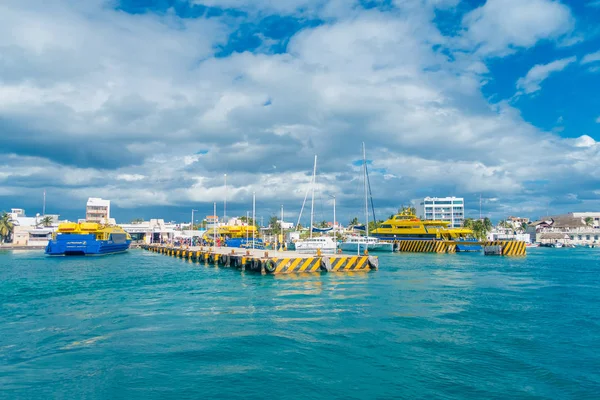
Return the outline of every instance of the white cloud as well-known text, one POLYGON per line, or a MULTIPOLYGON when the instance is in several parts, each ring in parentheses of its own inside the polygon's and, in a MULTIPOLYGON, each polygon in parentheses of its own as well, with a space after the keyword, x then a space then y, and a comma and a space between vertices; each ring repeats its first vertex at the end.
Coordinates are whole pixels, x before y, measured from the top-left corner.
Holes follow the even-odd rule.
MULTIPOLYGON (((360 142, 367 141, 368 157, 373 159, 372 186, 384 214, 402 202, 434 191, 466 194, 486 192, 514 202, 517 212, 521 200, 574 189, 600 176, 598 145, 587 140, 567 141, 529 125, 509 103, 490 104, 480 91, 490 71, 480 55, 458 52, 449 57, 433 48, 451 45, 452 39, 443 36, 432 22, 431 7, 450 7, 457 2, 398 1, 401 13, 356 10, 324 25, 299 31, 289 42, 287 54, 234 53, 226 57, 214 58, 214 51, 235 28, 218 19, 182 20, 173 15, 130 15, 88 3, 54 0, 48 9, 26 8, 17 0, 0 5, 0 77, 0 117, 10 122, 11 136, 0 143, 4 151, 20 154, 0 168, 4 191, 31 197, 36 185, 53 183, 64 204, 78 205, 91 194, 112 199, 117 207, 199 205, 212 210, 212 202, 224 198, 223 172, 228 174, 228 208, 250 206, 252 191, 257 192, 261 209, 299 209, 310 176, 313 154, 319 154, 319 188, 337 195, 339 207, 351 211, 360 208, 360 191, 351 162, 360 158, 360 142), (531 188, 527 182, 546 179, 552 182, 542 189, 531 188)), ((519 16, 511 11, 497 41, 481 29, 494 9, 481 10, 479 18, 466 19, 474 30, 469 32, 485 54, 498 54, 511 47, 527 47, 544 38, 560 37, 561 22, 571 23, 568 8, 550 4, 558 17, 544 10, 538 17, 520 3, 513 5, 526 14, 519 16), (531 31, 522 27, 539 17, 551 26, 534 23, 531 31)), ((261 2, 282 12, 292 12, 301 2, 317 10, 331 3, 306 0, 294 2, 261 2)), ((541 66, 523 78, 523 89, 537 87, 555 69, 541 66)), ((230 6, 252 4, 231 0, 230 6)), ((531 3, 546 6, 550 2, 537 0, 531 3)))
POLYGON ((144 175, 138 174, 120 174, 116 176, 116 179, 125 181, 129 182, 133 182, 142 180, 146 177, 144 175))
POLYGON ((595 121, 597 122, 595 123, 600 123, 600 116, 598 116, 595 121))
POLYGON ((581 61, 581 64, 587 64, 596 62, 600 61, 600 51, 596 51, 598 52, 590 53, 588 54, 583 57, 581 61))
POLYGON ((529 70, 525 77, 520 78, 517 82, 517 89, 527 94, 533 93, 541 89, 541 83, 545 80, 552 74, 563 70, 570 64, 576 61, 576 57, 571 57, 553 61, 547 64, 540 64, 536 65, 529 70))
POLYGON ((483 55, 505 55, 519 48, 528 48, 534 46, 538 41, 546 39, 557 39, 571 31, 574 26, 574 19, 569 8, 560 2, 552 0, 487 0, 485 4, 467 14, 462 21, 466 30, 465 37, 471 45, 477 46, 477 51, 483 55))

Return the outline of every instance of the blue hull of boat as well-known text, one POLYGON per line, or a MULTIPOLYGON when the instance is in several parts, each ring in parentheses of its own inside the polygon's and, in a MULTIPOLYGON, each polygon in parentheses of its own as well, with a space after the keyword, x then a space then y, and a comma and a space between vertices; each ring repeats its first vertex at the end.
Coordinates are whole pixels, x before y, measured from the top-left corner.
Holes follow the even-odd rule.
POLYGON ((130 239, 119 243, 109 240, 97 240, 93 234, 84 234, 80 235, 72 234, 67 235, 58 235, 56 239, 49 242, 45 250, 45 254, 50 255, 104 255, 118 253, 127 251, 131 243, 130 239))

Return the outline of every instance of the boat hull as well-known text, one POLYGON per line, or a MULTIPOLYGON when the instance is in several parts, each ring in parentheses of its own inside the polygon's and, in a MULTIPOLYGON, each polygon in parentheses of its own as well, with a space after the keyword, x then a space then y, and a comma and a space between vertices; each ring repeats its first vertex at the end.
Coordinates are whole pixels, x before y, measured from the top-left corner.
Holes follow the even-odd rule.
POLYGON ((120 241, 116 242, 112 240, 97 240, 93 234, 74 235, 58 235, 56 239, 49 242, 45 250, 45 254, 53 256, 67 256, 71 255, 75 256, 88 255, 105 255, 119 253, 127 251, 131 245, 131 240, 120 241))
POLYGON ((368 245, 365 243, 342 243, 340 246, 341 250, 345 252, 357 252, 363 253, 366 249, 369 252, 393 252, 393 243, 369 243, 368 245))
POLYGON ((296 243, 294 251, 304 254, 315 254, 319 249, 321 253, 326 254, 336 254, 336 247, 326 246, 313 245, 302 243, 296 243))

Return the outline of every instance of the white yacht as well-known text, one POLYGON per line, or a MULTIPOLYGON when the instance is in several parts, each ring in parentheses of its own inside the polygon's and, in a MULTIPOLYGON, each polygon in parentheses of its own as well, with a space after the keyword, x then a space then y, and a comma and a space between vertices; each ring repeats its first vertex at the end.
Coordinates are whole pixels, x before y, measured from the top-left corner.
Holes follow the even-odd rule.
POLYGON ((302 253, 315 253, 319 248, 322 253, 327 254, 335 254, 336 250, 336 244, 334 240, 330 237, 322 236, 324 237, 315 237, 302 240, 299 240, 294 243, 296 251, 302 253))
MULTIPOLYGON (((316 176, 317 161, 317 157, 315 154, 311 185, 309 188, 312 192, 311 201, 310 230, 310 238, 298 240, 289 245, 288 248, 303 253, 316 253, 318 249, 323 253, 328 254, 332 254, 336 253, 337 245, 335 238, 324 236, 317 236, 313 237, 313 232, 323 233, 331 231, 333 228, 327 228, 323 229, 315 228, 313 224, 314 220, 314 196, 316 176)), ((300 213, 297 226, 299 225, 300 221, 307 197, 309 192, 307 190, 303 204, 300 213)), ((334 221, 335 219, 335 201, 334 203, 334 221)))
POLYGON ((347 252, 357 252, 362 254, 366 249, 369 252, 393 252, 393 244, 380 241, 379 239, 374 237, 354 236, 349 236, 340 246, 341 250, 347 252))

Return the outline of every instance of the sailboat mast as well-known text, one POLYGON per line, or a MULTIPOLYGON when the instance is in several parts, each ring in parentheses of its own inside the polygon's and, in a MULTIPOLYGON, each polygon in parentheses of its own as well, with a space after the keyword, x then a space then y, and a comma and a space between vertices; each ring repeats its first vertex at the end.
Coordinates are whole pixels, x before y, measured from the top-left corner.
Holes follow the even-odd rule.
POLYGON ((313 174, 312 185, 311 206, 310 228, 310 238, 312 239, 313 224, 314 214, 314 196, 315 192, 316 176, 317 156, 318 155, 315 155, 314 162, 313 174))
POLYGON ((368 206, 368 201, 367 180, 367 175, 366 154, 365 145, 363 141, 363 169, 364 179, 365 201, 365 218, 366 222, 365 227, 365 234, 367 238, 369 234, 369 227, 368 206))

